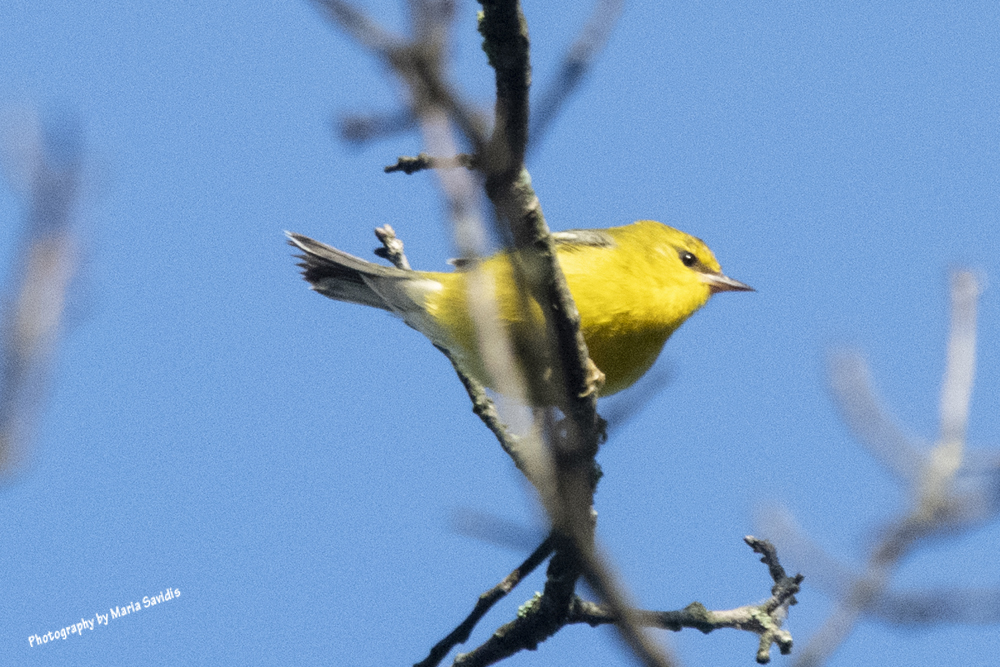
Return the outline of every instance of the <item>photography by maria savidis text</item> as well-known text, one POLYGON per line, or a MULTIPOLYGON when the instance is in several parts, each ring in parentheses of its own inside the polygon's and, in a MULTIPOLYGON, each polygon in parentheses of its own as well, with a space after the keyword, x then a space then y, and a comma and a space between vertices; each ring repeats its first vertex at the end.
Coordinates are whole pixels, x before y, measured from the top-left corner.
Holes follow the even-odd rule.
POLYGON ((127 605, 111 607, 107 614, 96 613, 94 617, 87 619, 83 618, 78 622, 54 631, 49 631, 44 634, 34 634, 27 637, 31 648, 57 640, 65 640, 71 635, 82 635, 85 630, 93 631, 97 626, 107 626, 110 620, 119 619, 137 612, 174 599, 180 597, 181 593, 179 589, 167 589, 152 596, 145 596, 139 601, 130 601, 127 605))

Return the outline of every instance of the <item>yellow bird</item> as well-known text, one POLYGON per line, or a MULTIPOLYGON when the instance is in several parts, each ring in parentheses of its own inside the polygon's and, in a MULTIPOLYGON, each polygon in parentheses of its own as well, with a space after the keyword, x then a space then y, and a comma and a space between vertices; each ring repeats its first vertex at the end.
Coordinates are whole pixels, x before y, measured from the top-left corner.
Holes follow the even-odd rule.
MULTIPOLYGON (((608 396, 629 387, 652 366, 669 336, 715 293, 725 291, 753 291, 749 286, 724 275, 713 253, 701 240, 661 223, 646 220, 610 229, 573 230, 553 233, 558 259, 581 317, 581 329, 592 360, 606 377, 599 395, 608 396)), ((463 371, 490 388, 497 388, 488 374, 478 348, 476 332, 467 304, 467 270, 444 272, 410 271, 368 262, 304 236, 288 232, 290 243, 303 251, 303 275, 315 291, 336 300, 381 308, 398 316, 437 345, 448 350, 463 371)), ((541 320, 541 310, 533 300, 525 310, 514 279, 510 253, 502 252, 481 261, 478 266, 492 278, 500 317, 513 341, 530 341, 541 320)))

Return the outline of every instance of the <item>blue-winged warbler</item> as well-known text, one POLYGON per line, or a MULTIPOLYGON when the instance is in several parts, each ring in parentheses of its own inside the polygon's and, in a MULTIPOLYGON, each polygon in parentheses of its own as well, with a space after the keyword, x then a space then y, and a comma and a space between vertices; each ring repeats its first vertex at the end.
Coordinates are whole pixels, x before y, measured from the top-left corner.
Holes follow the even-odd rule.
MULTIPOLYGON (((558 259, 581 317, 581 329, 593 362, 606 378, 599 395, 607 396, 630 386, 651 367, 669 336, 716 292, 753 290, 749 286, 725 276, 712 252, 701 240, 655 221, 640 221, 629 225, 607 229, 577 230, 553 233, 558 259)), ((368 262, 299 234, 289 233, 290 243, 302 251, 304 277, 316 291, 332 299, 375 307, 393 313, 449 352, 461 370, 487 386, 495 388, 479 352, 475 328, 467 306, 467 270, 432 272, 406 270, 368 262)), ((514 341, 536 328, 542 313, 533 300, 526 309, 517 291, 509 253, 503 252, 477 263, 492 279, 501 320, 514 341)))

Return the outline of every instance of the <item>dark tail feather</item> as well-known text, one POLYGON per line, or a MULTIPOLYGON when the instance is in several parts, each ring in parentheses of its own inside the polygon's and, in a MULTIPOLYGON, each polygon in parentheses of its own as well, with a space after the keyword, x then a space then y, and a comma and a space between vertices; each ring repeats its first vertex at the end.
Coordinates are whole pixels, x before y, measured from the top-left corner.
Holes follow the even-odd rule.
POLYGON ((369 262, 299 234, 286 232, 290 244, 305 253, 297 257, 303 260, 299 265, 303 270, 303 278, 309 282, 314 290, 332 299, 371 306, 389 311, 393 310, 388 303, 371 288, 365 278, 393 278, 406 277, 405 271, 369 262))

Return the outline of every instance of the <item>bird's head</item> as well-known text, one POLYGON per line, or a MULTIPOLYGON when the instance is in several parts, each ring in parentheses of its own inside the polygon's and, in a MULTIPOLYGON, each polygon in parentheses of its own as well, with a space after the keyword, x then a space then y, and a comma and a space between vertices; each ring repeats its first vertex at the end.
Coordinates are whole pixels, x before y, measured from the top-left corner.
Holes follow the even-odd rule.
POLYGON ((647 226, 649 234, 658 238, 657 250, 663 254, 672 267, 671 272, 681 283, 698 283, 708 286, 709 295, 725 291, 755 291, 752 287, 723 274, 721 267, 714 254, 702 240, 674 228, 652 221, 641 221, 636 225, 647 226))

